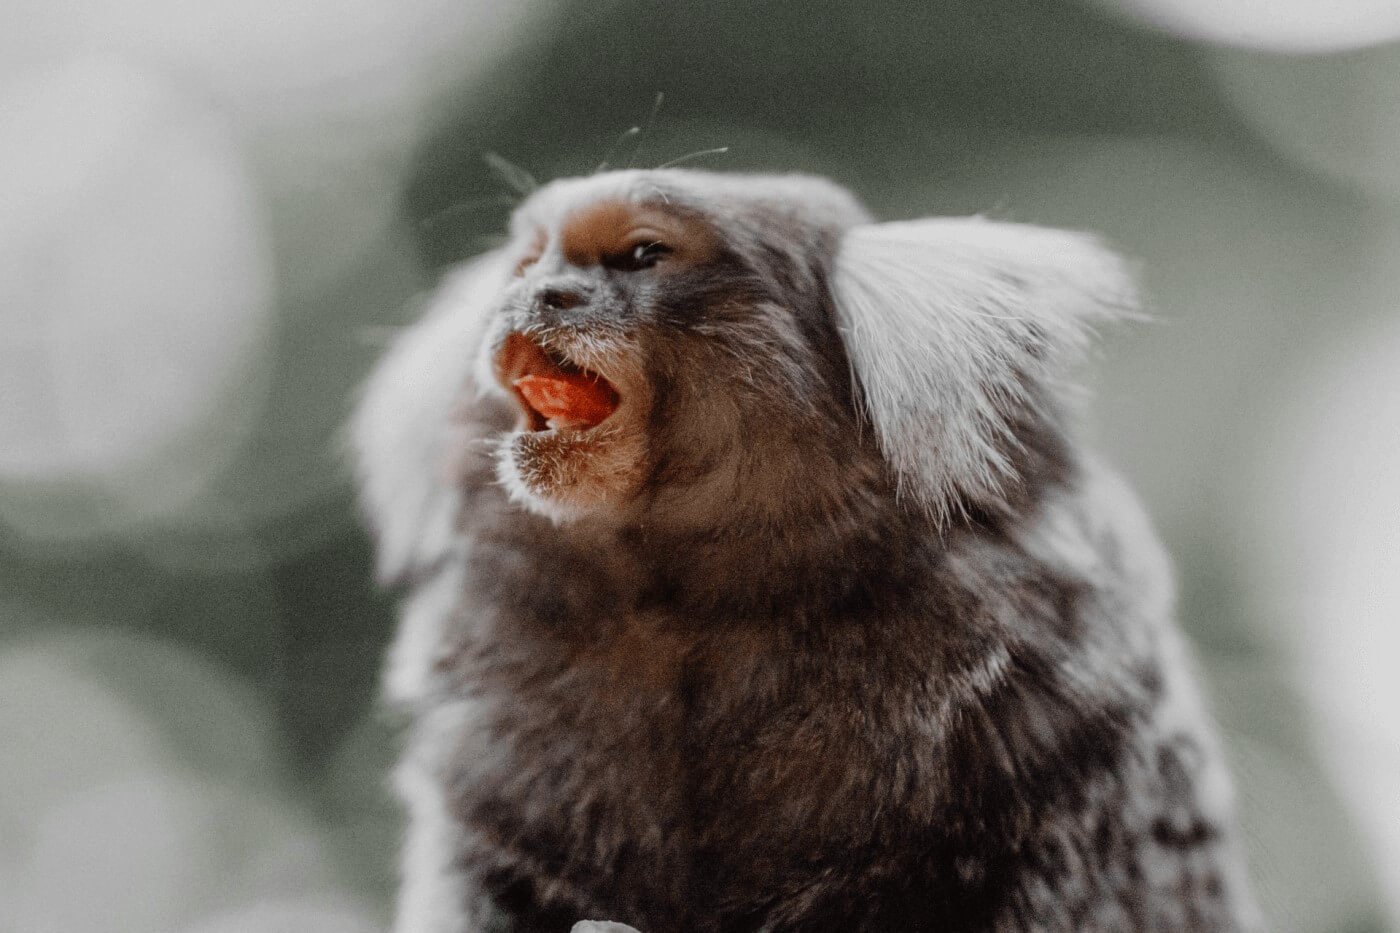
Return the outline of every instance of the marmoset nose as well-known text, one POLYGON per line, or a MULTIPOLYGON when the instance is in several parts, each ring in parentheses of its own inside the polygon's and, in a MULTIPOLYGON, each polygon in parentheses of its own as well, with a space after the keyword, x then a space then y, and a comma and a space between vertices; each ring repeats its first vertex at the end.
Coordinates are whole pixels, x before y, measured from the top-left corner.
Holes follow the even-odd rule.
POLYGON ((584 292, 575 288, 555 285, 542 287, 536 295, 536 305, 540 310, 560 311, 569 310, 585 303, 588 298, 584 292))

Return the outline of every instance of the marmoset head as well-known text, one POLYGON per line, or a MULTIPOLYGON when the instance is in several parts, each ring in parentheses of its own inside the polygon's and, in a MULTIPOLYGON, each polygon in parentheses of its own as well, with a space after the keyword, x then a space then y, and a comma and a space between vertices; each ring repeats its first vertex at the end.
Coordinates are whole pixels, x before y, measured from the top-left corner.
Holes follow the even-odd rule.
POLYGON ((1059 380, 1066 356, 1082 344, 1091 325, 1131 306, 1133 288, 1117 259, 1086 235, 968 217, 875 223, 851 194, 831 183, 811 177, 730 175, 671 169, 622 171, 552 182, 529 197, 512 216, 509 245, 472 262, 444 285, 427 315, 395 348, 370 384, 355 427, 368 503, 386 538, 411 537, 433 498, 432 484, 449 486, 454 430, 494 447, 498 480, 521 507, 563 521, 587 515, 692 525, 730 521, 780 523, 794 503, 831 514, 858 485, 862 495, 888 495, 941 523, 1014 496, 1048 437, 1058 437, 1059 380), (514 422, 486 431, 475 414, 454 427, 454 416, 473 397, 506 404, 514 422))

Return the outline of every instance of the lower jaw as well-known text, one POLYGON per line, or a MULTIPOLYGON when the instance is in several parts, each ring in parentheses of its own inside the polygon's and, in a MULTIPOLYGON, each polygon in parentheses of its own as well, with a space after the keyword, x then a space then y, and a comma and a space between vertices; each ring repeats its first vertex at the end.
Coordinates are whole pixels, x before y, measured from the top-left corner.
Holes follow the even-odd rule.
POLYGON ((608 423, 594 428, 579 430, 566 428, 537 431, 522 430, 505 436, 499 459, 498 477, 514 498, 534 511, 556 518, 576 515, 602 507, 618 505, 639 486, 642 477, 645 447, 639 436, 608 423))
POLYGON ((507 456, 524 485, 536 494, 553 497, 563 493, 592 473, 591 462, 597 452, 596 440, 590 431, 547 429, 534 431, 519 431, 506 437, 507 456))
POLYGON ((537 430, 520 430, 511 435, 509 441, 513 450, 533 456, 568 457, 588 457, 590 448, 598 447, 601 433, 594 429, 578 429, 566 427, 545 427, 537 430))

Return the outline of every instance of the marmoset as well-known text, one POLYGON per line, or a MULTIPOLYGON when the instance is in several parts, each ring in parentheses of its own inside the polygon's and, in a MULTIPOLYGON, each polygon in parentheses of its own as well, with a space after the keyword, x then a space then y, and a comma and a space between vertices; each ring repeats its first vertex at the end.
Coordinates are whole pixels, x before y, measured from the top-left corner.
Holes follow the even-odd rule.
POLYGON ((1134 312, 1136 293, 1123 263, 1090 235, 969 217, 877 223, 850 192, 820 178, 662 170, 620 170, 545 184, 512 214, 510 243, 453 271, 371 376, 352 426, 364 506, 377 537, 380 576, 406 593, 385 679, 387 698, 408 712, 412 726, 395 780, 408 814, 396 933, 563 932, 583 919, 617 921, 650 933, 768 931, 1232 931, 1256 929, 1222 756, 1174 621, 1170 565, 1132 493, 1076 439, 1073 370, 1095 327, 1134 312))

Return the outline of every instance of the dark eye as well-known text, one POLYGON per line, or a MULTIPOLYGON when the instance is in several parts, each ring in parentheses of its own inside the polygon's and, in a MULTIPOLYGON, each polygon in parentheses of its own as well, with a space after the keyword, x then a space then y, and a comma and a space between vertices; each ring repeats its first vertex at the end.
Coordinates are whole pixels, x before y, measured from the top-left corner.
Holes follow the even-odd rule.
POLYGON ((615 268, 625 271, 635 271, 650 268, 656 265, 662 258, 671 253, 671 249, 663 243, 655 241, 637 243, 627 253, 616 256, 610 264, 615 268))

